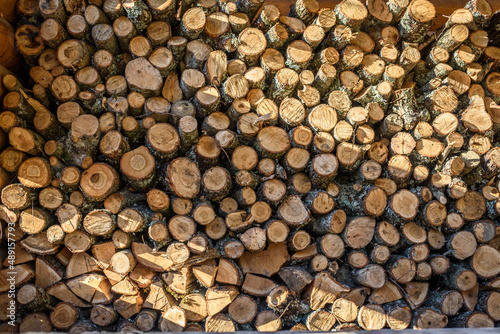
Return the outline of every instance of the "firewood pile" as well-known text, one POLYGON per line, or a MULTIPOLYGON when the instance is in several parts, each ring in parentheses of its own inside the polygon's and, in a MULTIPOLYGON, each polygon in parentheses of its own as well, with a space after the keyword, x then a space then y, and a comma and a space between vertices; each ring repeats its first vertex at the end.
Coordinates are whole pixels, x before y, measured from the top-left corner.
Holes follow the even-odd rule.
POLYGON ((15 286, 16 324, 10 327, 9 312, 0 311, 0 331, 196 331, 359 330, 459 327, 493 327, 500 322, 500 144, 500 48, 489 45, 488 22, 493 13, 486 0, 472 0, 452 14, 444 26, 430 32, 437 11, 428 0, 344 0, 333 8, 321 8, 316 0, 297 0, 287 14, 261 0, 19 0, 16 7, 21 16, 15 35, 16 46, 24 58, 30 78, 25 83, 10 75, 2 79, 9 92, 3 100, 0 127, 8 136, 10 146, 0 154, 0 167, 13 181, 1 191, 0 232, 10 251, 0 267, 0 306, 9 307, 15 286))

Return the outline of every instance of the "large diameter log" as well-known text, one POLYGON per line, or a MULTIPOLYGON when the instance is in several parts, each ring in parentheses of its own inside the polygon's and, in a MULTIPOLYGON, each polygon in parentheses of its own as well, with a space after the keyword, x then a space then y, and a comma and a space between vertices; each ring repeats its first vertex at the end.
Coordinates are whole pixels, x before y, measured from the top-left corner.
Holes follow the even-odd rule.
POLYGON ((355 249, 362 248, 366 246, 370 242, 374 235, 375 227, 375 220, 370 217, 355 217, 347 224, 343 232, 344 237, 347 245, 355 249))
MULTIPOLYGON (((34 61, 43 51, 45 49, 42 37, 39 34, 39 28, 33 25, 29 24, 25 24, 20 26, 15 32, 15 40, 16 46, 20 53, 30 61, 34 61)), ((9 36, 8 32, 5 36, 9 36)), ((2 27, 6 27, 4 24, 2 27)))
POLYGON ((53 310, 50 315, 50 319, 53 325, 58 329, 63 330, 67 330, 76 323, 79 317, 78 310, 72 305, 68 303, 62 302, 55 306, 53 310))
POLYGON ((100 163, 95 163, 83 172, 80 182, 80 186, 83 192, 91 199, 97 201, 103 201, 112 193, 118 190, 119 182, 119 178, 115 169, 106 164, 100 163))
POLYGON ((65 67, 71 68, 80 69, 90 64, 91 58, 89 47, 82 41, 74 39, 76 40, 66 40, 57 48, 58 52, 57 57, 60 64, 65 67))
POLYGON ((138 58, 131 61, 126 65, 125 72, 125 76, 130 89, 139 92, 145 97, 156 96, 160 95, 163 81, 159 70, 154 67, 146 58, 138 58))
POLYGON ((30 130, 18 127, 13 127, 9 133, 9 141, 14 148, 32 155, 39 156, 42 154, 45 141, 42 136, 30 130))
POLYGON ((24 161, 19 167, 18 176, 21 183, 27 187, 32 188, 42 188, 47 187, 50 183, 53 176, 53 172, 47 160, 42 158, 34 157, 24 161))

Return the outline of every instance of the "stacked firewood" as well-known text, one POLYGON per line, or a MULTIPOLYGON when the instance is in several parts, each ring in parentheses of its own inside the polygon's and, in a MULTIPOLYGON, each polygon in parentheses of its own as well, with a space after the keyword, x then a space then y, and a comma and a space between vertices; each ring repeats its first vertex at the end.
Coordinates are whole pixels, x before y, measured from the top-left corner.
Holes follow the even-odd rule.
POLYGON ((488 23, 493 10, 486 0, 472 0, 452 14, 442 28, 430 31, 437 12, 428 0, 345 0, 333 8, 321 8, 316 0, 297 0, 287 14, 261 0, 18 0, 17 7, 21 17, 15 36, 17 49, 24 57, 30 77, 28 86, 13 76, 4 76, 3 83, 8 90, 0 117, 0 128, 8 134, 10 146, 0 154, 0 171, 12 180, 1 192, 0 231, 10 250, 0 269, 0 331, 139 331, 332 330, 467 327, 492 327, 500 321, 500 144, 500 48, 488 45, 488 23), (16 288, 17 319, 14 328, 8 324, 11 286, 16 288))

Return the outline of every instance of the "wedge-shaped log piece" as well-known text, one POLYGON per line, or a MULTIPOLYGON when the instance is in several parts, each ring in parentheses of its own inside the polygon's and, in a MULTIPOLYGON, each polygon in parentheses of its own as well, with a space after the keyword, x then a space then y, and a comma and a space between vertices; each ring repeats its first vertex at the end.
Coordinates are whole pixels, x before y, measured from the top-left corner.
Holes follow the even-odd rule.
POLYGON ((72 279, 67 282, 68 287, 78 296, 83 299, 93 304, 103 304, 110 303, 113 299, 114 295, 111 289, 111 285, 106 277, 102 275, 94 273, 86 274, 72 279))
POLYGON ((403 295, 399 287, 390 281, 386 281, 384 285, 380 288, 373 290, 368 300, 372 303, 380 304, 380 305, 402 299, 403 295))
POLYGON ((35 267, 35 277, 36 279, 35 284, 40 287, 44 289, 62 280, 63 278, 63 273, 51 264, 45 259, 40 256, 36 258, 35 267))
POLYGON ((185 267, 178 271, 169 271, 166 273, 162 274, 162 279, 173 294, 184 295, 188 294, 192 290, 196 287, 196 279, 190 267, 185 267))
POLYGON ((153 270, 159 272, 164 272, 168 270, 173 266, 173 262, 167 258, 165 252, 154 252, 146 243, 133 242, 131 248, 135 258, 137 262, 145 267, 153 270))
POLYGON ((285 283, 289 289, 298 294, 310 283, 313 281, 313 277, 304 269, 299 267, 282 267, 278 273, 280 277, 285 283))
POLYGON ((143 307, 146 309, 152 309, 164 311, 168 308, 176 305, 176 301, 174 297, 170 294, 166 292, 161 281, 156 279, 150 286, 150 291, 144 302, 143 307))
POLYGON ((417 308, 424 303, 427 297, 429 290, 429 283, 417 282, 411 282, 405 285, 406 296, 405 298, 408 303, 413 310, 417 308))

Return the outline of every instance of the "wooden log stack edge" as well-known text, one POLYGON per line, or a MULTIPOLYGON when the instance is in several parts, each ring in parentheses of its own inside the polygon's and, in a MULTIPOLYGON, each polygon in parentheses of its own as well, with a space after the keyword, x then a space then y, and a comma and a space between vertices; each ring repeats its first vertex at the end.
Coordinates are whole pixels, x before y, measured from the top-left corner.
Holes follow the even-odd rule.
POLYGON ((16 320, 0 310, 0 332, 181 331, 233 332, 238 331, 335 331, 494 327, 500 325, 500 49, 489 42, 497 28, 489 24, 494 10, 486 0, 471 0, 453 12, 439 30, 430 31, 437 13, 434 5, 426 0, 344 0, 332 8, 322 8, 316 0, 297 0, 287 13, 261 0, 19 0, 16 5, 19 19, 14 38, 30 79, 24 86, 14 75, 4 75, 1 82, 6 89, 0 123, 10 146, 0 154, 0 177, 7 185, 0 192, 0 238, 3 242, 0 269, 0 306, 3 311, 14 299, 16 320))

